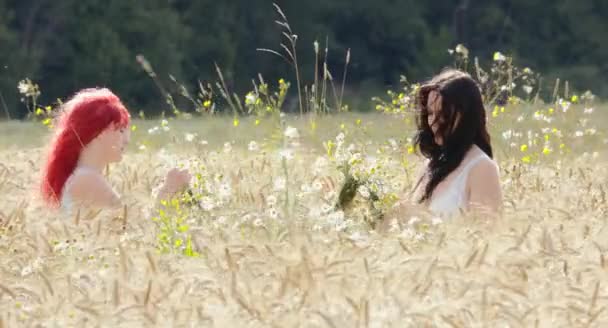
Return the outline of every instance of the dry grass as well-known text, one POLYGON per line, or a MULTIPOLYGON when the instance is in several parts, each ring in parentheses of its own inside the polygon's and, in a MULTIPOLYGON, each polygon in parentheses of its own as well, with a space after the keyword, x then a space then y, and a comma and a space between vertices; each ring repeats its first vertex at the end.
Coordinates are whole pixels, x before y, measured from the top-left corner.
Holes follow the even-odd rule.
MULTIPOLYGON (((520 165, 518 152, 502 152, 501 162, 507 212, 500 221, 466 218, 423 227, 406 226, 387 234, 377 234, 356 225, 349 231, 314 227, 307 212, 323 205, 292 190, 292 195, 297 201, 289 218, 267 219, 267 198, 274 193, 272 183, 282 172, 269 138, 267 153, 246 151, 250 139, 263 144, 269 128, 255 127, 246 119, 238 129, 223 119, 171 122, 171 129, 180 133, 149 137, 145 131, 154 122, 138 122, 132 149, 122 163, 112 166, 109 178, 126 199, 128 210, 120 219, 112 220, 112 213, 81 213, 76 217, 64 217, 44 209, 33 194, 41 156, 44 128, 28 123, 7 123, 0 125, 3 147, 0 153, 0 228, 0 327, 36 326, 83 327, 195 326, 234 327, 600 327, 608 325, 608 206, 606 200, 608 169, 603 147, 582 145, 560 161, 548 160, 539 164, 520 165), (217 173, 228 179, 232 190, 232 199, 212 211, 194 210, 188 217, 193 241, 201 256, 196 258, 156 253, 155 228, 151 221, 149 191, 160 179, 171 156, 156 153, 162 145, 176 158, 199 158, 210 180, 217 173), (207 146, 182 141, 184 132, 196 132, 210 142, 207 146), (235 140, 231 153, 222 151, 224 141, 235 140), (145 152, 136 149, 144 139, 148 140, 145 152), (601 152, 592 161, 592 152, 601 152)), ((289 186, 296 187, 322 181, 324 194, 339 187, 339 176, 331 168, 322 176, 313 176, 309 165, 324 152, 320 142, 335 135, 341 122, 351 123, 358 117, 346 115, 320 122, 315 136, 307 132, 308 122, 294 122, 303 138, 289 167, 289 186)), ((368 131, 360 135, 379 145, 389 138, 405 135, 398 119, 364 114, 368 131)), ((398 170, 393 177, 405 188, 412 179, 398 170)), ((356 222, 360 217, 353 211, 351 218, 356 222)), ((497 148, 508 149, 499 140, 497 148)), ((595 125, 605 128, 606 120, 595 125)))

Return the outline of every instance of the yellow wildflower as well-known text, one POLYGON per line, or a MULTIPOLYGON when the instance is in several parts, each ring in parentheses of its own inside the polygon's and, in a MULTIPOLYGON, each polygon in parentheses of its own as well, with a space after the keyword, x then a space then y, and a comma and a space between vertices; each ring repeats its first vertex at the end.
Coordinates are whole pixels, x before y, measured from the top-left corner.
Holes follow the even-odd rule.
POLYGON ((316 121, 312 120, 310 123, 310 126, 312 131, 316 131, 317 127, 317 125, 316 121))

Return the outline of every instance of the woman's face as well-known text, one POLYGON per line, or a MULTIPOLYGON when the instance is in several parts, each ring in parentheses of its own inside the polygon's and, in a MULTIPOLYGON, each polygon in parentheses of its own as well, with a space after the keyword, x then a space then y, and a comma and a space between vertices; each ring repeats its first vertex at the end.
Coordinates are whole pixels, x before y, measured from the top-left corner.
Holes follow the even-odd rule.
POLYGON ((436 144, 441 145, 443 144, 443 137, 440 135, 439 130, 440 125, 443 124, 441 113, 442 101, 442 97, 439 92, 433 90, 429 93, 427 101, 427 107, 428 113, 427 122, 433 134, 434 138, 436 144))
POLYGON ((460 122, 462 116, 461 113, 457 112, 456 113, 453 124, 448 124, 452 126, 447 136, 442 134, 441 128, 446 125, 445 118, 444 120, 445 115, 442 115, 442 106, 443 100, 441 94, 437 91, 434 90, 429 92, 427 103, 427 107, 428 113, 427 122, 433 134, 435 143, 438 145, 443 145, 445 138, 447 137, 456 130, 457 127, 460 122))
POLYGON ((129 126, 123 128, 119 127, 115 127, 112 125, 102 132, 95 140, 97 150, 103 158, 105 158, 108 163, 121 161, 124 152, 130 140, 130 131, 129 126))

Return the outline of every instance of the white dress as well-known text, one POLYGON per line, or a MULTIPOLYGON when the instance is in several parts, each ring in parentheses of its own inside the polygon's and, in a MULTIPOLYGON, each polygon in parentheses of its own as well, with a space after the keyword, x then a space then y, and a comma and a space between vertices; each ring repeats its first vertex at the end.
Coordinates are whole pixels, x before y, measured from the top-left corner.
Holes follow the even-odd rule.
POLYGON ((495 165, 495 162, 488 156, 482 152, 466 162, 459 173, 441 193, 437 195, 433 195, 429 204, 429 208, 431 212, 442 217, 452 217, 459 214, 461 210, 466 210, 468 202, 468 197, 466 187, 469 174, 471 170, 474 166, 482 161, 489 161, 495 165))

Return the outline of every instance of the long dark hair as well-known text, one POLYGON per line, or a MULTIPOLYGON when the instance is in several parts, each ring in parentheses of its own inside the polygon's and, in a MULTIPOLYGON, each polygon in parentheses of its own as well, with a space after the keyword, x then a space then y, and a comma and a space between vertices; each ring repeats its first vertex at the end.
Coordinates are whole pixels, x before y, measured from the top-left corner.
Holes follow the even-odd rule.
MULTIPOLYGON (((480 90, 476 82, 467 74, 457 70, 450 69, 444 71, 419 88, 418 94, 419 112, 417 116, 417 130, 414 143, 422 155, 430 160, 425 174, 427 180, 423 195, 418 201, 422 203, 429 200, 438 184, 459 166, 468 151, 475 144, 490 157, 493 157, 489 134, 486 125, 486 114, 480 90), (441 97, 441 109, 436 118, 437 132, 442 138, 442 146, 436 143, 432 129, 428 122, 429 109, 428 104, 429 94, 433 91, 438 92, 441 97)), ((417 183, 420 184, 423 178, 417 183)))

